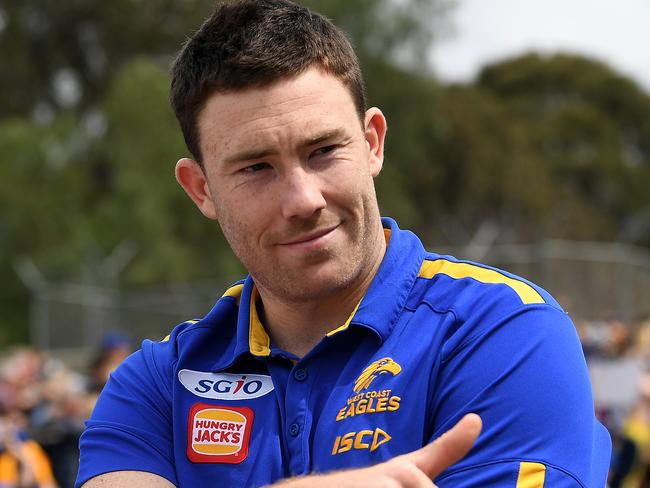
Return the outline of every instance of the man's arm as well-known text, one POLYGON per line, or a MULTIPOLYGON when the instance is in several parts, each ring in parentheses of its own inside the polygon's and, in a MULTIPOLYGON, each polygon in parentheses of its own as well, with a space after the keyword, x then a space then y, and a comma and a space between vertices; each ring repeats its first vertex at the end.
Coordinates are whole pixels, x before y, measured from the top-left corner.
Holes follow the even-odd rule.
POLYGON ((559 309, 543 305, 523 306, 497 323, 475 324, 446 347, 441 366, 431 378, 437 385, 431 419, 431 439, 433 439, 465 411, 479 413, 485 426, 475 448, 455 466, 435 479, 440 487, 450 487, 471 485, 484 487, 547 486, 566 488, 580 486, 604 486, 610 459, 610 441, 606 431, 596 420, 587 369, 575 329, 567 315, 559 309))
POLYGON ((91 479, 82 485, 82 488, 125 488, 129 487, 152 488, 173 488, 176 486, 162 477, 152 473, 137 471, 118 471, 100 475, 91 479))
MULTIPOLYGON (((156 346, 160 357, 173 348, 167 343, 152 343, 146 340, 142 348, 125 360, 111 376, 100 396, 91 417, 86 423, 87 427, 80 439, 80 467, 75 487, 88 486, 88 480, 101 484, 89 486, 146 486, 166 488, 176 483, 173 449, 171 411, 169 387, 162 378, 174 378, 167 370, 159 371, 153 358, 152 348, 156 346), (167 480, 164 484, 145 484, 158 479, 167 480), (138 476, 132 483, 129 476, 138 476)), ((170 362, 163 357, 162 364, 170 362)))
MULTIPOLYGON (((329 488, 333 486, 344 488, 366 487, 371 479, 374 486, 415 487, 429 487, 434 486, 431 480, 460 459, 469 451, 479 434, 482 426, 480 418, 474 414, 468 414, 450 430, 430 444, 420 449, 372 467, 342 471, 324 475, 314 475, 282 481, 272 486, 288 488, 329 488)), ((129 488, 135 486, 142 488, 171 488, 175 486, 164 478, 154 474, 136 471, 121 471, 104 474, 93 478, 84 484, 81 488, 129 488)))

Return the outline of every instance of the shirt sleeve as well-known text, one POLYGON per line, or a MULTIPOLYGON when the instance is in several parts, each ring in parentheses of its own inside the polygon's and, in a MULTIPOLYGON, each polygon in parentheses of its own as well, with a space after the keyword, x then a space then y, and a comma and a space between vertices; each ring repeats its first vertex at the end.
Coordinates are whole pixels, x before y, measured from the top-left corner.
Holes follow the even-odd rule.
POLYGON ((560 310, 549 306, 537 305, 523 307, 495 325, 478 327, 454 343, 450 351, 444 351, 439 367, 432 375, 431 441, 453 426, 465 413, 476 412, 483 418, 483 430, 475 445, 465 458, 442 474, 436 481, 440 488, 473 486, 506 488, 579 487, 603 487, 605 483, 610 459, 611 443, 608 433, 595 417, 591 389, 586 364, 574 326, 566 314, 560 310))
POLYGON ((173 454, 170 380, 171 372, 161 375, 155 359, 165 365, 165 355, 172 348, 170 342, 158 343, 144 341, 141 349, 125 360, 113 373, 99 397, 91 417, 86 423, 86 429, 80 440, 80 465, 75 487, 79 487, 89 479, 108 472, 131 470, 154 473, 177 485, 173 454))

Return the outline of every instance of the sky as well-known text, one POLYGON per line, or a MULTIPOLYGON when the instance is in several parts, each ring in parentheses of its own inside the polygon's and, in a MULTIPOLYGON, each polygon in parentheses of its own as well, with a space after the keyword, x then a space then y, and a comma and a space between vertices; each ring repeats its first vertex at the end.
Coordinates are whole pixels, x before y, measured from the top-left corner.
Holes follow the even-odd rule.
POLYGON ((437 41, 432 53, 432 63, 437 76, 444 81, 471 81, 482 65, 533 50, 543 53, 570 52, 589 56, 605 62, 617 71, 636 80, 646 92, 650 94, 650 0, 457 0, 458 4, 450 16, 452 32, 449 37, 437 41))

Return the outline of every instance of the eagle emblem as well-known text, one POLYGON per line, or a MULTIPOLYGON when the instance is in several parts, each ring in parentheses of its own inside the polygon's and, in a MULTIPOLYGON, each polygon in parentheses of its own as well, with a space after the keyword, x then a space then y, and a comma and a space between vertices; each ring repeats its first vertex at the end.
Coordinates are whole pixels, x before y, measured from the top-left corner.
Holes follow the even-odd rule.
POLYGON ((354 386, 354 392, 357 393, 369 387, 376 377, 382 374, 391 373, 394 377, 401 372, 401 367, 392 359, 388 357, 385 357, 374 362, 364 369, 360 376, 356 380, 354 386))

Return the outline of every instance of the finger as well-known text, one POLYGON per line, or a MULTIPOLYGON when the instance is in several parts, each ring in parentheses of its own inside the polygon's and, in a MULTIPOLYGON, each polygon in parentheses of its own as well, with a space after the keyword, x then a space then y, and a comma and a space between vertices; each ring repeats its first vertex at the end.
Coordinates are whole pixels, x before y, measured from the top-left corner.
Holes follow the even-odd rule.
POLYGON ((467 454, 482 430, 482 423, 481 418, 477 415, 472 413, 466 415, 453 427, 433 442, 422 448, 407 455, 412 458, 417 467, 425 473, 430 479, 434 479, 448 467, 455 463, 467 454))

